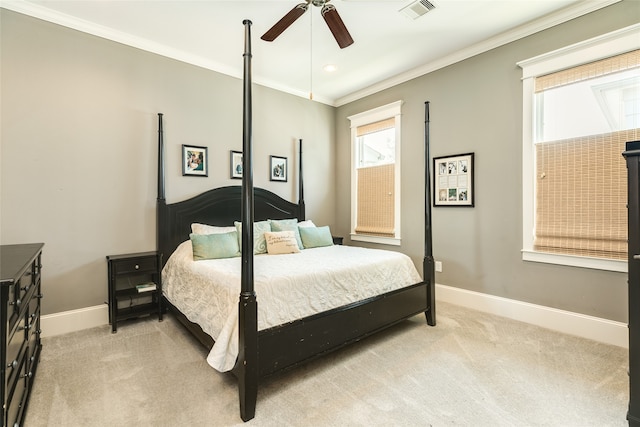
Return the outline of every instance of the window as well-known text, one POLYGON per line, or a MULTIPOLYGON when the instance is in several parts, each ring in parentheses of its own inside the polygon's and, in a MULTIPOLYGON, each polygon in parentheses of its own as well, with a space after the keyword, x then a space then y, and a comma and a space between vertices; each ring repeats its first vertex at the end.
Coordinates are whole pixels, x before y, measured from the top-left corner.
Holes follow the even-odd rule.
POLYGON ((640 26, 634 26, 623 30, 520 63, 524 73, 523 163, 523 259, 528 260, 626 272, 627 247, 626 166, 622 155, 626 141, 640 139, 640 50, 637 42, 640 26))
POLYGON ((352 158, 352 170, 351 179, 352 201, 351 240, 400 245, 400 113, 401 101, 393 103, 349 117, 351 124, 352 158))

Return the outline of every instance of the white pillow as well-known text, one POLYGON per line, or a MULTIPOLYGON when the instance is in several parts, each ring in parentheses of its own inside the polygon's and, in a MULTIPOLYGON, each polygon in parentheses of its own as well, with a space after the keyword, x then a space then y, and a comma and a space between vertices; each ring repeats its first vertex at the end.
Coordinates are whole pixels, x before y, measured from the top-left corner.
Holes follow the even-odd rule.
POLYGON ((294 231, 281 231, 277 232, 265 232, 264 235, 266 242, 267 250, 268 254, 280 254, 299 253, 300 251, 294 231))
POLYGON ((316 225, 310 220, 304 220, 306 221, 298 222, 298 227, 316 227, 316 225))
POLYGON ((222 234, 231 232, 236 230, 235 226, 220 227, 197 223, 192 223, 191 226, 192 233, 201 235, 214 234, 222 234))

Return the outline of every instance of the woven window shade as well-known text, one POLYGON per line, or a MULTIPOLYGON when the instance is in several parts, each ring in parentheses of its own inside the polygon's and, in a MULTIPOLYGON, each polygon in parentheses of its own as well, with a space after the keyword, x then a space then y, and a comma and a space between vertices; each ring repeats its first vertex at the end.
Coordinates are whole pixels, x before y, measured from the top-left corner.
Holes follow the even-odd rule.
POLYGON ((536 228, 533 249, 545 252, 623 260, 627 260, 627 192, 626 165, 622 153, 625 149, 625 141, 640 139, 640 129, 629 130, 551 142, 536 145, 536 228))
POLYGON ((356 134, 358 137, 369 134, 393 128, 395 127, 395 118, 394 117, 380 121, 357 127, 356 134))
MULTIPOLYGON (((536 144, 536 210, 534 250, 545 252, 623 260, 627 260, 627 189, 626 166, 622 153, 625 149, 625 142, 640 138, 640 128, 536 144)), ((640 67, 640 49, 535 78, 535 93, 634 68, 640 67)))
POLYGON ((536 93, 553 88, 586 80, 629 69, 640 67, 640 50, 635 50, 629 52, 586 64, 535 78, 535 91, 536 93))
POLYGON ((357 174, 357 190, 358 194, 357 199, 358 206, 357 213, 357 225, 354 231, 358 234, 363 234, 387 237, 394 237, 395 233, 394 226, 395 221, 394 214, 394 179, 395 173, 393 164, 386 165, 362 168, 358 169, 357 174))

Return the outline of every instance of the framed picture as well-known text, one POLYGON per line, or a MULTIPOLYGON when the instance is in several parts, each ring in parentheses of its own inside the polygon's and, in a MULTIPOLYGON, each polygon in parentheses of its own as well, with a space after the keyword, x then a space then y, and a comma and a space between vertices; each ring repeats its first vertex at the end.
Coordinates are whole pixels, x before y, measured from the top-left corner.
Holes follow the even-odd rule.
POLYGON ((232 179, 242 179, 243 173, 243 159, 242 152, 236 151, 230 151, 230 175, 232 179))
POLYGON ((438 157, 433 159, 434 169, 433 191, 434 201, 434 206, 453 206, 474 207, 474 153, 468 153, 452 156, 438 157))
POLYGON ((270 158, 270 181, 277 181, 286 182, 288 173, 287 164, 287 157, 272 156, 270 158))
POLYGON ((182 168, 183 176, 197 176, 208 177, 208 152, 206 147, 187 145, 182 145, 182 168))

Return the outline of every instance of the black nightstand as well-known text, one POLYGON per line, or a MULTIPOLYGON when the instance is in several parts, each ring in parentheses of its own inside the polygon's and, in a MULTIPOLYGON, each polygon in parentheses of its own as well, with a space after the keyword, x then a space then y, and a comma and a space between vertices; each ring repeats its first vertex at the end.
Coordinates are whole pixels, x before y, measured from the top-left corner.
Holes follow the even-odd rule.
POLYGON ((148 252, 107 256, 108 268, 109 316, 109 322, 112 326, 112 333, 117 333, 117 321, 158 313, 159 321, 162 321, 162 289, 161 276, 162 256, 158 252, 148 252))
POLYGON ((342 245, 343 243, 343 237, 341 236, 332 236, 333 241, 334 245, 342 245))

